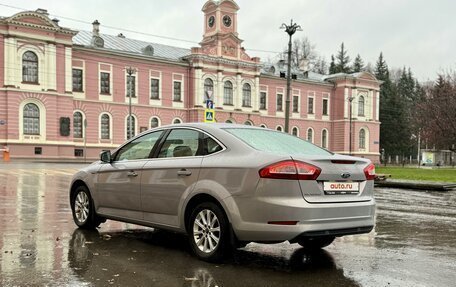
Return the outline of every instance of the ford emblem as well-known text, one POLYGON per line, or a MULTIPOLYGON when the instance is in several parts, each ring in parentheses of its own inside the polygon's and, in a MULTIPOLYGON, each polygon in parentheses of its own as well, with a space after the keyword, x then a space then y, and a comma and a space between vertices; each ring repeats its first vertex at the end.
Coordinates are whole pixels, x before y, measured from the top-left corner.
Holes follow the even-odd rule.
POLYGON ((342 173, 341 176, 342 178, 347 179, 352 175, 349 173, 342 173))

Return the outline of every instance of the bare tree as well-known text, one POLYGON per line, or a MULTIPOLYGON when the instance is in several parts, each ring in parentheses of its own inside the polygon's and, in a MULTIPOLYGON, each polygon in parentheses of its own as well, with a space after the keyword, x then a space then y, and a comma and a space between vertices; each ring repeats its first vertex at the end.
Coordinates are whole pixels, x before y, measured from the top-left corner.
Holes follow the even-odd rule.
POLYGON ((310 41, 307 36, 302 38, 299 38, 294 40, 293 47, 293 65, 299 67, 299 66, 303 60, 307 60, 310 67, 314 66, 318 56, 316 50, 316 45, 310 42, 310 41))
MULTIPOLYGON (((292 57, 292 66, 298 68, 303 68, 304 65, 306 70, 313 70, 314 66, 315 66, 318 59, 318 55, 316 51, 316 45, 310 42, 310 40, 306 37, 301 38, 293 40, 292 57)), ((286 47, 282 56, 281 54, 281 59, 284 60, 286 59, 287 51, 286 47)))
POLYGON ((328 72, 329 66, 324 57, 319 56, 316 60, 315 63, 311 69, 311 71, 324 75, 328 74, 328 72))
POLYGON ((456 152, 456 78, 454 72, 448 72, 445 74, 439 75, 435 84, 425 89, 425 98, 422 103, 418 107, 421 117, 419 118, 423 133, 428 142, 437 148, 455 150, 456 152))

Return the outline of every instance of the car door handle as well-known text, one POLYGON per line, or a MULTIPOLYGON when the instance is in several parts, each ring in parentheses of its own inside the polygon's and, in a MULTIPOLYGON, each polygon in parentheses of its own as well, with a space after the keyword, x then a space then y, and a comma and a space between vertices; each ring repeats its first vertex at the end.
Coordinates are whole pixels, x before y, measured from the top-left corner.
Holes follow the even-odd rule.
POLYGON ((193 173, 189 170, 185 169, 182 169, 176 173, 180 176, 189 176, 193 173))
POLYGON ((127 176, 130 177, 137 177, 138 175, 139 174, 133 171, 131 171, 127 173, 127 176))

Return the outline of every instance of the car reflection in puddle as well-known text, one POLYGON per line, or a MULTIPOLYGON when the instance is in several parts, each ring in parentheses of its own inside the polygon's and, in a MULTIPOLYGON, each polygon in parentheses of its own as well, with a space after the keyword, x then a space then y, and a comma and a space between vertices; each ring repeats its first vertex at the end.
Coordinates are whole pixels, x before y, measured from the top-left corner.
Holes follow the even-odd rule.
POLYGON ((73 233, 69 243, 68 256, 68 262, 75 275, 75 280, 81 284, 88 283, 127 286, 195 286, 213 287, 218 286, 295 286, 319 284, 324 281, 330 285, 359 286, 356 282, 344 276, 343 269, 338 267, 330 253, 323 250, 315 252, 309 252, 297 245, 289 245, 285 243, 275 245, 251 244, 244 248, 233 251, 231 258, 218 265, 201 261, 190 255, 186 236, 163 231, 155 231, 151 229, 127 230, 113 232, 109 233, 76 229, 73 233), (284 244, 289 246, 284 248, 284 244))

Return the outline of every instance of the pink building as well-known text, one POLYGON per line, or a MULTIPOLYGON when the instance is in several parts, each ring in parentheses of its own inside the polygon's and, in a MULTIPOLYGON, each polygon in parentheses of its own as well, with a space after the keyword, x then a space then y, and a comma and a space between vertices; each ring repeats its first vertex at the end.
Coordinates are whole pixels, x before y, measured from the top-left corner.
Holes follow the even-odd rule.
MULTIPOLYGON (((83 158, 96 159, 101 150, 113 149, 126 140, 129 132, 128 122, 130 93, 132 102, 133 134, 153 127, 173 123, 203 121, 205 99, 209 97, 215 102, 216 121, 246 124, 284 130, 286 81, 280 74, 286 72, 286 63, 265 63, 247 54, 237 32, 238 23, 237 18, 238 5, 233 0, 209 1, 203 6, 205 26, 204 35, 199 47, 186 49, 126 38, 122 35, 114 36, 100 33, 100 23, 94 22, 92 32, 71 30, 59 26, 58 20, 49 18, 46 10, 23 12, 0 19, 0 145, 9 146, 11 158, 58 159, 73 160, 83 158), (129 78, 126 67, 133 67, 137 72, 129 78)), ((292 85, 290 113, 290 132, 337 153, 349 153, 350 113, 352 116, 352 153, 379 162, 379 81, 370 73, 323 75, 295 70, 292 85)))

